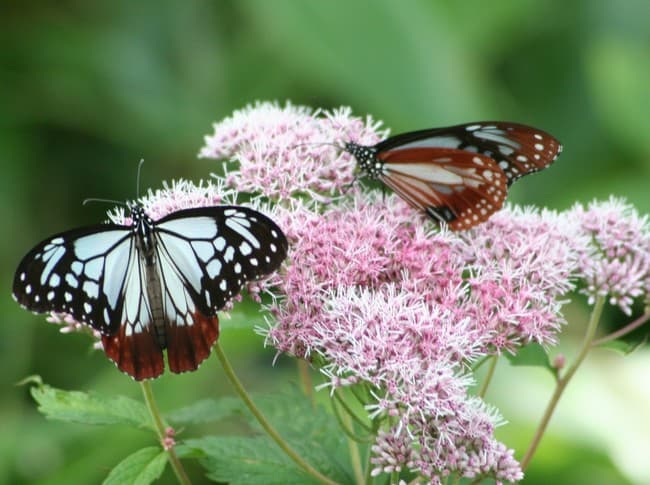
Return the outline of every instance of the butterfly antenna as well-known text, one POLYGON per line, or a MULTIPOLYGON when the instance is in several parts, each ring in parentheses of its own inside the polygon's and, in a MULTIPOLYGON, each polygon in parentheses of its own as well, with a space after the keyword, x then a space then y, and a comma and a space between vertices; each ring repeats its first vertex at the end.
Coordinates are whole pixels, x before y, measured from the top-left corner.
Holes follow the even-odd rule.
POLYGON ((339 149, 343 148, 339 145, 335 143, 331 142, 306 142, 304 143, 296 144, 289 147, 289 149, 294 149, 298 147, 305 146, 320 146, 329 145, 339 149))
POLYGON ((136 199, 139 200, 140 196, 140 191, 139 193, 140 187, 140 182, 141 170, 144 163, 144 159, 141 159, 139 163, 137 172, 136 189, 136 199))
POLYGON ((82 205, 85 205, 90 202, 96 202, 114 204, 122 206, 126 206, 125 202, 110 199, 96 198, 87 198, 82 201, 82 205))

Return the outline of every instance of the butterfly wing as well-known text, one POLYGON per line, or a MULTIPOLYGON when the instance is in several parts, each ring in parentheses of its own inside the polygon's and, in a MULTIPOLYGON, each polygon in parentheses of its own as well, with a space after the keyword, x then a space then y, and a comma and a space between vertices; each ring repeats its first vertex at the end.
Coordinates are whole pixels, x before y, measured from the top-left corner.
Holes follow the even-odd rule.
POLYGON ((36 313, 56 312, 68 314, 78 321, 93 327, 101 333, 105 353, 124 371, 138 379, 155 377, 164 371, 163 352, 157 344, 151 328, 151 312, 146 290, 144 269, 139 260, 131 227, 112 224, 102 224, 60 233, 41 242, 26 255, 19 265, 14 278, 13 291, 14 298, 24 307, 36 313), (118 348, 110 344, 118 338, 125 343, 118 348))
POLYGON ((13 297, 24 307, 36 313, 53 312, 67 313, 77 321, 85 323, 105 334, 114 332, 119 324, 121 290, 126 279, 129 257, 133 250, 130 228, 112 224, 106 224, 72 230, 50 237, 33 248, 21 261, 15 274, 13 286, 13 297))
POLYGON ((434 219, 446 222, 452 230, 466 229, 486 220, 493 213, 501 208, 506 196, 506 181, 503 172, 490 157, 457 149, 437 148, 407 148, 400 147, 378 153, 376 158, 383 163, 383 171, 380 180, 399 195, 412 206, 425 212, 434 219))
POLYGON ((239 293, 244 284, 277 269, 286 256, 287 241, 279 227, 266 216, 250 208, 231 206, 220 206, 184 210, 176 212, 160 220, 156 225, 156 251, 162 285, 162 308, 165 319, 165 334, 167 338, 167 353, 170 370, 177 372, 195 370, 203 360, 207 358, 219 332, 217 313, 231 297, 239 293))
POLYGON ((447 148, 479 153, 494 159, 505 174, 509 185, 522 176, 541 170, 549 166, 561 153, 562 147, 558 140, 544 131, 519 123, 487 121, 404 133, 387 139, 374 146, 379 154, 397 149, 420 148, 447 148))

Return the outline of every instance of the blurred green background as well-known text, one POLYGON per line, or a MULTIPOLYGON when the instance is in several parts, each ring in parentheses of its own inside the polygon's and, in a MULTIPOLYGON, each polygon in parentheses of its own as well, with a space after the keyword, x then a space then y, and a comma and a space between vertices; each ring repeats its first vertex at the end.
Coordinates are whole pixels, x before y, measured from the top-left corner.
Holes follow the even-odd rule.
MULTIPOLYGON (((121 393, 139 397, 139 387, 117 371, 100 352, 90 352, 87 336, 59 334, 56 327, 19 308, 10 297, 13 270, 27 249, 51 233, 104 219, 104 205, 80 206, 84 197, 107 197, 121 200, 134 197, 137 161, 145 158, 142 187, 158 188, 164 179, 207 177, 216 164, 195 157, 213 123, 254 100, 277 100, 328 108, 349 104, 357 115, 371 114, 396 132, 487 119, 504 119, 532 124, 559 137, 566 149, 550 170, 515 184, 509 200, 560 209, 613 194, 627 197, 642 213, 650 210, 650 28, 650 4, 647 0, 607 1, 358 1, 206 1, 4 2, 0 9, 0 215, 3 221, 4 249, 1 254, 0 343, 0 483, 96 483, 125 456, 153 440, 145 433, 119 428, 92 428, 46 421, 37 411, 26 389, 13 384, 34 372, 56 387, 121 393)), ((625 360, 596 352, 566 397, 525 483, 645 483, 649 482, 650 361, 646 349, 625 360)), ((521 455, 552 386, 549 376, 505 368, 492 396, 512 424, 500 431, 503 439, 521 455)), ((271 369, 273 354, 249 329, 225 329, 221 339, 246 384, 260 391, 281 386, 295 375, 287 358, 271 369)), ((197 373, 180 377, 167 375, 154 383, 162 409, 174 409, 202 397, 231 393, 216 361, 210 359, 197 373)), ((570 306, 567 342, 581 333, 585 307, 570 306)), ((251 317, 238 320, 257 324, 254 307, 241 307, 251 317)), ((198 468, 189 471, 200 482, 198 468)), ((612 312, 613 323, 623 317, 612 312)))

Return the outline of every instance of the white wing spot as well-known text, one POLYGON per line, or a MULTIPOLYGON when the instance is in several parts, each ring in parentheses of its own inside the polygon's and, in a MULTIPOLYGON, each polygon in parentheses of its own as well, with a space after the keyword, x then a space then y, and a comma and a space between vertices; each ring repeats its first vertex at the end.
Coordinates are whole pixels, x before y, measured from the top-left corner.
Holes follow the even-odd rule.
POLYGON ((32 292, 32 288, 31 285, 28 284, 25 288, 25 290, 26 294, 30 294, 32 292))
POLYGON ((225 262, 229 262, 233 260, 234 258, 234 254, 235 252, 233 247, 231 246, 229 246, 226 250, 224 254, 224 260, 225 262))
POLYGON ((84 291, 89 298, 97 298, 99 293, 99 287, 97 283, 88 280, 84 282, 82 286, 82 290, 84 291))
POLYGON ((544 149, 544 145, 539 143, 536 143, 534 146, 534 148, 539 151, 545 150, 544 149))
POLYGON ((488 181, 492 181, 494 173, 490 170, 485 170, 483 173, 483 177, 488 181))
POLYGON ((277 246, 273 243, 271 243, 270 246, 269 245, 271 251, 275 253, 276 251, 277 253, 277 246))
POLYGON ((92 306, 87 302, 85 302, 83 306, 84 306, 84 311, 88 314, 90 314, 92 310, 92 306))
POLYGON ((213 243, 216 250, 221 252, 225 247, 226 245, 226 240, 222 237, 218 237, 213 243))
POLYGON ((73 288, 77 288, 78 286, 78 282, 74 275, 70 273, 69 273, 65 276, 65 280, 68 284, 70 286, 73 288))
POLYGON ((539 134, 534 134, 534 138, 538 140, 542 140, 544 138, 539 134))
POLYGON ((499 150, 503 155, 508 156, 514 153, 514 149, 505 145, 499 145, 499 150))
POLYGON ((510 166, 509 165, 507 161, 500 161, 499 163, 499 167, 505 170, 506 169, 510 166))
POLYGON ((224 279, 223 281, 222 279, 219 285, 219 288, 223 291, 225 291, 227 287, 227 281, 224 279))
POLYGON ((222 264, 218 259, 214 259, 206 266, 207 274, 208 272, 208 277, 212 279, 216 278, 220 273, 222 268, 222 264))
POLYGON ((73 272, 77 275, 80 275, 83 269, 83 265, 82 263, 78 261, 74 261, 71 265, 71 268, 73 272))
POLYGON ((70 302, 71 302, 73 298, 72 299, 72 294, 68 292, 65 292, 64 295, 65 301, 69 303, 70 302))
POLYGON ((466 127, 466 131, 474 131, 481 128, 481 125, 477 124, 473 124, 475 125, 470 125, 466 127))
POLYGON ((24 273, 23 271, 20 276, 20 281, 25 281, 26 275, 25 271, 24 273))
POLYGON ((246 256, 252 253, 252 247, 245 241, 241 243, 239 248, 242 255, 246 256))
POLYGON ((254 266, 258 266, 258 262, 257 258, 250 258, 249 263, 250 261, 250 264, 254 266))
POLYGON ((60 278, 58 274, 52 274, 49 281, 49 285, 54 288, 58 287, 58 286, 60 283, 60 278))
POLYGON ((63 238, 59 237, 56 238, 50 241, 51 244, 58 245, 62 244, 64 242, 63 238))
POLYGON ((103 315, 105 324, 108 325, 110 324, 110 318, 107 307, 106 309, 105 307, 104 310, 103 315))
POLYGON ((47 294, 47 299, 48 301, 52 301, 53 300, 55 295, 54 291, 49 291, 47 294))
POLYGON ((85 264, 84 271, 85 275, 89 278, 97 281, 100 279, 103 259, 101 258, 97 258, 85 264))
POLYGON ((240 263, 236 263, 234 266, 234 270, 237 274, 241 273, 242 268, 240 263))
POLYGON ((472 161, 477 165, 482 166, 484 166, 484 162, 483 161, 480 157, 476 156, 478 157, 473 157, 472 161))

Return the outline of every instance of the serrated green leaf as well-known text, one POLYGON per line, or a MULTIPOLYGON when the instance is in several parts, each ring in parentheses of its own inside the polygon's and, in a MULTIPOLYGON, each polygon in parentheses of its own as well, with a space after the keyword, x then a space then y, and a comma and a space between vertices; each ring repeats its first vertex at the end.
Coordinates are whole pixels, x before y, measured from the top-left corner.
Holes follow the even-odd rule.
POLYGON ((317 483, 319 482, 302 470, 281 451, 279 447, 272 443, 265 437, 229 437, 210 436, 202 438, 186 440, 185 445, 201 452, 204 456, 199 460, 206 469, 208 478, 218 482, 226 482, 232 485, 243 484, 297 484, 295 485, 317 483))
POLYGON ((512 366, 529 366, 542 367, 546 368, 555 375, 555 370, 552 366, 545 350, 542 346, 536 343, 532 343, 520 348, 516 354, 506 354, 506 357, 512 366))
POLYGON ((31 387, 31 393, 38 405, 38 410, 50 419, 79 423, 96 425, 125 424, 154 429, 148 412, 144 404, 133 399, 123 396, 105 396, 93 393, 88 393, 77 391, 65 391, 46 385, 31 387))
MULTIPOLYGON (((312 403, 296 385, 281 392, 253 397, 255 403, 262 412, 280 434, 300 456, 325 475, 334 478, 339 481, 348 482, 352 481, 347 444, 335 417, 322 406, 312 403)), ((252 427, 262 432, 262 428, 254 417, 247 412, 246 416, 252 427)), ((278 446, 270 441, 268 446, 278 446)))
POLYGON ((160 477, 167 463, 167 453, 160 448, 154 446, 141 449, 130 455, 118 464, 109 474, 102 484, 106 485, 148 485, 160 477))
POLYGON ((176 424, 191 424, 212 422, 227 418, 237 414, 242 414, 242 409, 244 405, 240 399, 232 397, 226 397, 218 400, 212 399, 207 399, 201 400, 193 404, 171 412, 165 415, 167 419, 176 424))

